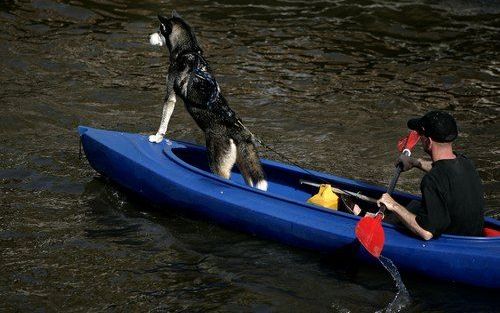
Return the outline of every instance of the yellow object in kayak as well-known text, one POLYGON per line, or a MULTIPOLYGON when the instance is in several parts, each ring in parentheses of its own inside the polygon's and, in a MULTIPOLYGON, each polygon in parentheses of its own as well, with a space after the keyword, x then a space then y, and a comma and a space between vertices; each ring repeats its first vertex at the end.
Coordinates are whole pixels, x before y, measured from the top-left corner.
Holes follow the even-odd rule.
POLYGON ((339 209, 338 208, 338 201, 339 197, 333 192, 330 184, 321 184, 320 187, 319 192, 306 201, 310 203, 335 210, 339 209))

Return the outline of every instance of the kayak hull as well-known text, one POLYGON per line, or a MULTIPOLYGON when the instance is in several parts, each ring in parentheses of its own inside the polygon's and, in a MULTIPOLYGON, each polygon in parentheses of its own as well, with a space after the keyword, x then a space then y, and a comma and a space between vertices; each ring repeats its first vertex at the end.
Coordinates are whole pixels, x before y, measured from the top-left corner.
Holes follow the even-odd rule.
MULTIPOLYGON (((170 208, 211 221, 226 227, 298 247, 326 253, 347 253, 364 262, 374 262, 374 258, 361 247, 354 234, 355 227, 360 217, 308 204, 306 200, 314 191, 300 184, 300 179, 319 182, 329 182, 337 187, 375 197, 384 192, 384 188, 353 180, 314 171, 305 172, 296 167, 268 160, 261 160, 270 184, 267 192, 246 186, 239 172, 235 169, 230 181, 209 173, 204 148, 188 143, 165 140, 159 144, 149 143, 147 136, 96 129, 80 126, 78 130, 86 157, 94 169, 114 182, 153 204, 166 208, 170 208)), ((390 259, 402 270, 446 281, 454 281, 483 287, 500 288, 500 237, 493 238, 444 235, 437 239, 426 241, 414 237, 392 225, 383 223, 386 240, 382 254, 390 259)), ((395 191, 394 198, 401 203, 419 200, 418 196, 395 191)), ((498 221, 487 217, 487 224, 498 229, 500 225, 498 221)))

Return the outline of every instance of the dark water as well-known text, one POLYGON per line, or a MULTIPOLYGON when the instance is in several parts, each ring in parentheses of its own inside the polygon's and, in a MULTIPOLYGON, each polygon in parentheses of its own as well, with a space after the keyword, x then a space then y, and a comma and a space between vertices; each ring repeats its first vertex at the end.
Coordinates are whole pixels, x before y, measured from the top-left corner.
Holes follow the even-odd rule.
MULTIPOLYGON (((308 167, 386 185, 392 173, 396 139, 406 132, 405 119, 435 108, 450 110, 458 120, 462 131, 456 146, 475 161, 485 186, 489 216, 500 216, 500 149, 498 117, 500 106, 500 3, 493 1, 253 1, 186 2, 105 0, 83 1, 37 1, 0 1, 0 311, 49 312, 57 311, 224 312, 367 312, 384 309, 397 293, 391 277, 380 268, 361 267, 230 231, 202 221, 191 220, 167 209, 157 210, 132 198, 97 176, 85 161, 78 161, 77 124, 152 134, 159 124, 167 60, 165 51, 148 45, 146 36, 157 28, 156 13, 177 9, 195 28, 224 93, 233 107, 258 136, 292 159, 308 167)), ((412 302, 403 311, 490 312, 498 309, 498 297, 481 290, 448 283, 433 282, 402 273, 412 302)), ((173 117, 169 131, 171 138, 203 142, 203 137, 180 103, 173 117)), ((417 193, 421 173, 404 173, 398 187, 417 193)), ((265 157, 277 159, 271 152, 262 151, 265 157)))

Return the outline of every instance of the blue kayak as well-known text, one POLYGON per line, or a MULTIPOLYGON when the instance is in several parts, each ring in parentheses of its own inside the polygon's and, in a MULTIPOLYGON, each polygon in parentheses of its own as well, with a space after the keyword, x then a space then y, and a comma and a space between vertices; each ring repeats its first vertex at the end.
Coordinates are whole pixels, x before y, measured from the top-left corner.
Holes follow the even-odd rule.
MULTIPOLYGON (((374 262, 374 258, 360 245, 355 236, 354 229, 360 218, 354 215, 313 205, 306 202, 318 189, 301 183, 301 179, 322 183, 328 182, 335 187, 377 198, 386 190, 382 187, 311 170, 307 173, 299 168, 270 160, 262 160, 269 184, 268 192, 264 192, 247 186, 239 172, 235 168, 229 181, 211 173, 208 167, 205 147, 188 143, 166 140, 158 144, 150 143, 147 136, 136 134, 103 130, 80 126, 78 129, 85 154, 91 166, 98 172, 117 184, 155 205, 175 209, 187 214, 212 221, 229 228, 299 247, 326 253, 352 253, 352 257, 367 262, 374 262)), ((447 235, 428 241, 414 237, 405 230, 383 222, 386 240, 382 254, 390 259, 403 271, 425 275, 439 280, 452 281, 490 288, 500 288, 500 237, 470 237, 447 235)), ((392 196, 403 205, 420 197, 397 191, 392 196)), ((493 229, 500 230, 500 221, 486 217, 486 226, 493 229)))

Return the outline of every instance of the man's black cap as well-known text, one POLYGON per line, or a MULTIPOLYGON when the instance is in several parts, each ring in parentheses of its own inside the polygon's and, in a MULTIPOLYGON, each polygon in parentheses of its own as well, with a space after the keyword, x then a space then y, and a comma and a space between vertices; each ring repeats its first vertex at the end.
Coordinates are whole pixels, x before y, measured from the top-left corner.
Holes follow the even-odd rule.
POLYGON ((409 129, 418 131, 420 134, 430 138, 437 142, 451 142, 456 139, 458 135, 458 131, 456 122, 454 118, 449 114, 443 111, 431 111, 427 113, 422 117, 411 119, 408 121, 407 125, 409 129))

